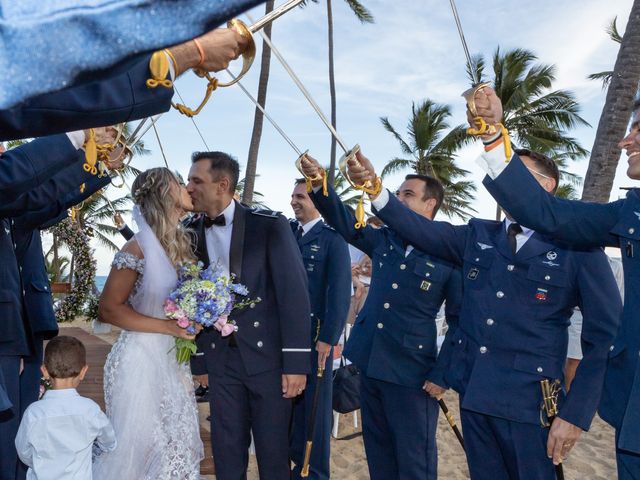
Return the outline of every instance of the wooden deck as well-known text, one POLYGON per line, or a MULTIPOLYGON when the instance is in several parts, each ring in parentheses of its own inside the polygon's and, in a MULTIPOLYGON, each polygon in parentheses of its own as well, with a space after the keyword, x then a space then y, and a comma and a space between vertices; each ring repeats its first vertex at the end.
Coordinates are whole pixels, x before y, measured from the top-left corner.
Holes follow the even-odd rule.
MULTIPOLYGON (((87 361, 89 369, 84 381, 79 385, 78 392, 82 395, 87 397, 97 402, 103 410, 105 410, 103 388, 103 369, 106 358, 111 348, 110 344, 80 328, 74 327, 69 328, 64 328, 62 334, 72 336, 82 341, 86 348, 87 352, 87 361)), ((201 464, 201 475, 213 475, 214 471, 211 450, 210 433, 201 426, 200 431, 201 437, 203 441, 205 450, 205 459, 201 464)))

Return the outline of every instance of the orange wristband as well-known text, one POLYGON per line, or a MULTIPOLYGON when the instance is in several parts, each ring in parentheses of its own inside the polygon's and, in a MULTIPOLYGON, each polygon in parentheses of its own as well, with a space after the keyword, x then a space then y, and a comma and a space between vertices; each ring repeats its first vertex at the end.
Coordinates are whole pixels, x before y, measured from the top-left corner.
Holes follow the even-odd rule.
POLYGON ((194 38, 193 41, 197 48, 199 53, 200 59, 198 65, 197 63, 197 67, 199 67, 203 65, 205 61, 205 54, 201 44, 197 38, 194 38))
POLYGON ((491 143, 485 146, 484 148, 485 152, 488 152, 503 144, 504 142, 502 137, 499 137, 491 143))

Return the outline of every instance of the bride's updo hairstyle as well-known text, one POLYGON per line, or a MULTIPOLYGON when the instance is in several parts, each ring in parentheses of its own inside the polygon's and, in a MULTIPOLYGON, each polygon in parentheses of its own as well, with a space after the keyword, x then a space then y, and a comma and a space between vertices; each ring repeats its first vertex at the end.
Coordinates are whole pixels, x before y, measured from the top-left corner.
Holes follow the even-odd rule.
MULTIPOLYGON (((171 186, 180 187, 180 183, 174 173, 163 167, 149 169, 139 174, 132 185, 132 195, 134 202, 139 208, 142 215, 160 242, 168 257, 175 267, 182 263, 195 261, 190 236, 180 222, 174 224, 170 219, 175 217, 174 209, 179 201, 171 192, 171 186)), ((179 192, 178 188, 174 192, 179 192)))

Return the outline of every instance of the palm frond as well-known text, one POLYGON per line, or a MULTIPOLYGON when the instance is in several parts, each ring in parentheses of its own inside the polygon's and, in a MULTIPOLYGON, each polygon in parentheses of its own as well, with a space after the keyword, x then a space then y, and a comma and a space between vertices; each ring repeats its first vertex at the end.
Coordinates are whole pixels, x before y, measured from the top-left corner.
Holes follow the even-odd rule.
POLYGON ((363 23, 374 23, 375 21, 373 16, 371 12, 363 5, 357 0, 345 0, 346 2, 353 12, 358 20, 363 23))

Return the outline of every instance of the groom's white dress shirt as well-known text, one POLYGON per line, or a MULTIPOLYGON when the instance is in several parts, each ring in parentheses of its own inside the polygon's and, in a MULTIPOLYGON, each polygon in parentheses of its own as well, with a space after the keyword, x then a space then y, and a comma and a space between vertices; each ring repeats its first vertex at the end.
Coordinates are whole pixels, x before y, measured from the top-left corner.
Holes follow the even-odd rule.
POLYGON ((230 254, 231 238, 233 226, 233 221, 236 205, 233 199, 222 213, 225 219, 225 226, 214 225, 206 229, 205 234, 207 251, 211 265, 217 263, 221 266, 224 273, 228 276, 230 272, 230 254))

